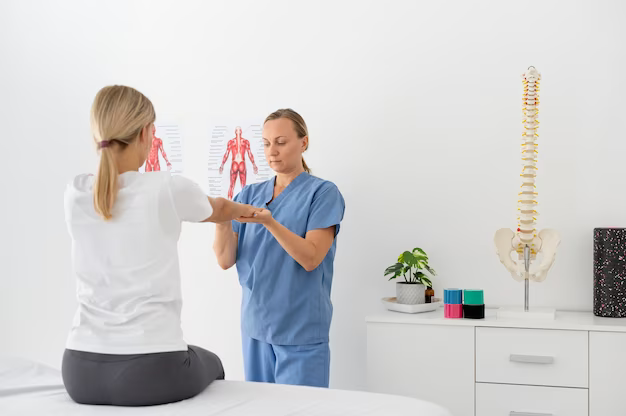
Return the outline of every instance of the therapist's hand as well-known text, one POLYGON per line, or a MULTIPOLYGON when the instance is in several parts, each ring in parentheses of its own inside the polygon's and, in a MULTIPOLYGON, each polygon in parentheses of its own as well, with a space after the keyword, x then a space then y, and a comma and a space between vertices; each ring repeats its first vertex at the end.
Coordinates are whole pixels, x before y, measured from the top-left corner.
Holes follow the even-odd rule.
POLYGON ((241 223, 257 223, 267 225, 274 221, 270 210, 265 209, 261 209, 256 211, 254 216, 250 217, 240 217, 235 220, 241 223))
POLYGON ((237 204, 237 222, 241 219, 254 219, 256 214, 264 209, 245 204, 237 204))

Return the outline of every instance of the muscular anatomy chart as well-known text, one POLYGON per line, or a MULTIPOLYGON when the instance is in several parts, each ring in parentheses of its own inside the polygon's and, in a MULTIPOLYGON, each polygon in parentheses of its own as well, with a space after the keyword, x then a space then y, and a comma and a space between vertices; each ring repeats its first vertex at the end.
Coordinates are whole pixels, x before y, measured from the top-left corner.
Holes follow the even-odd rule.
POLYGON ((258 168, 254 161, 254 157, 251 151, 250 142, 246 139, 242 137, 242 129, 238 126, 235 130, 235 137, 228 141, 222 163, 219 169, 220 176, 223 172, 225 163, 229 160, 229 156, 232 157, 230 173, 230 184, 227 198, 232 199, 237 178, 239 178, 241 187, 245 187, 247 176, 247 172, 245 160, 247 154, 253 167, 255 176, 258 172, 258 168))
POLYGON ((155 124, 153 131, 153 138, 151 150, 145 163, 140 172, 146 172, 160 171, 166 169, 173 174, 181 174, 183 171, 183 142, 178 124, 165 123, 163 124, 155 124))
POLYGON ((165 151, 163 147, 163 142, 161 138, 156 137, 156 128, 154 125, 152 131, 153 136, 151 149, 147 160, 145 164, 145 172, 156 171, 160 171, 159 152, 165 160, 168 170, 170 170, 172 165, 168 160, 165 151))
POLYGON ((262 125, 251 123, 236 125, 227 123, 212 126, 209 142, 208 175, 209 183, 208 194, 215 197, 220 196, 231 199, 247 184, 267 180, 272 175, 264 156, 262 137, 262 125))

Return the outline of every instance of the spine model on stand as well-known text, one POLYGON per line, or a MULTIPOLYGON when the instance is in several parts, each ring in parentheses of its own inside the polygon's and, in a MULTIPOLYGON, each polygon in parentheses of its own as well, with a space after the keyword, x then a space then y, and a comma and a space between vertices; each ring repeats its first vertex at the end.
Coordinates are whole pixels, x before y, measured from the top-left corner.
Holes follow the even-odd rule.
POLYGON ((526 73, 522 75, 524 88, 522 105, 523 117, 522 121, 523 127, 521 148, 522 182, 518 197, 517 227, 515 232, 506 228, 501 229, 496 232, 494 240, 498 256, 513 278, 518 281, 544 281, 554 262, 557 248, 560 243, 560 238, 557 230, 547 229, 537 232, 538 202, 538 194, 536 190, 537 164, 538 159, 539 97, 541 75, 534 67, 530 67, 526 73), (543 258, 539 265, 530 269, 540 252, 543 258), (517 261, 511 258, 512 251, 516 253, 517 261))
POLYGON ((518 220, 516 238, 516 252, 523 255, 525 245, 530 245, 531 258, 535 259, 537 252, 536 247, 538 243, 536 230, 537 204, 536 179, 538 146, 537 142, 539 122, 538 118, 539 110, 539 88, 540 76, 533 67, 524 76, 523 113, 523 121, 524 131, 522 135, 522 171, 521 175, 522 179, 521 191, 519 195, 518 206, 518 220))

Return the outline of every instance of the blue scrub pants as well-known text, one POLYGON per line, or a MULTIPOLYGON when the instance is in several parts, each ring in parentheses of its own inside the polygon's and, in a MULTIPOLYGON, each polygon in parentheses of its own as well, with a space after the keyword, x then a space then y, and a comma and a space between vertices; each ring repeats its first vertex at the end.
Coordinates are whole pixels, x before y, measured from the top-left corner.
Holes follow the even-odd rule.
POLYGON ((280 346, 265 343, 242 334, 245 377, 247 381, 319 387, 329 387, 330 352, 328 343, 322 343, 307 345, 280 346))

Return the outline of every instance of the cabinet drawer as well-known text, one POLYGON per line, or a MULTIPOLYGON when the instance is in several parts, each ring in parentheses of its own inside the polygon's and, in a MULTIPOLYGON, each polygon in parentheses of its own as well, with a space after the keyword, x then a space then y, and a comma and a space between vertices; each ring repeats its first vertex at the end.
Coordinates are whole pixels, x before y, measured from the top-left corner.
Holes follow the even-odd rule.
POLYGON ((529 385, 588 388, 588 333, 584 331, 512 329, 508 328, 476 328, 476 382, 519 384, 529 385))
POLYGON ((487 384, 480 383, 476 384, 476 416, 588 416, 588 390, 575 388, 563 388, 532 386, 487 384))

